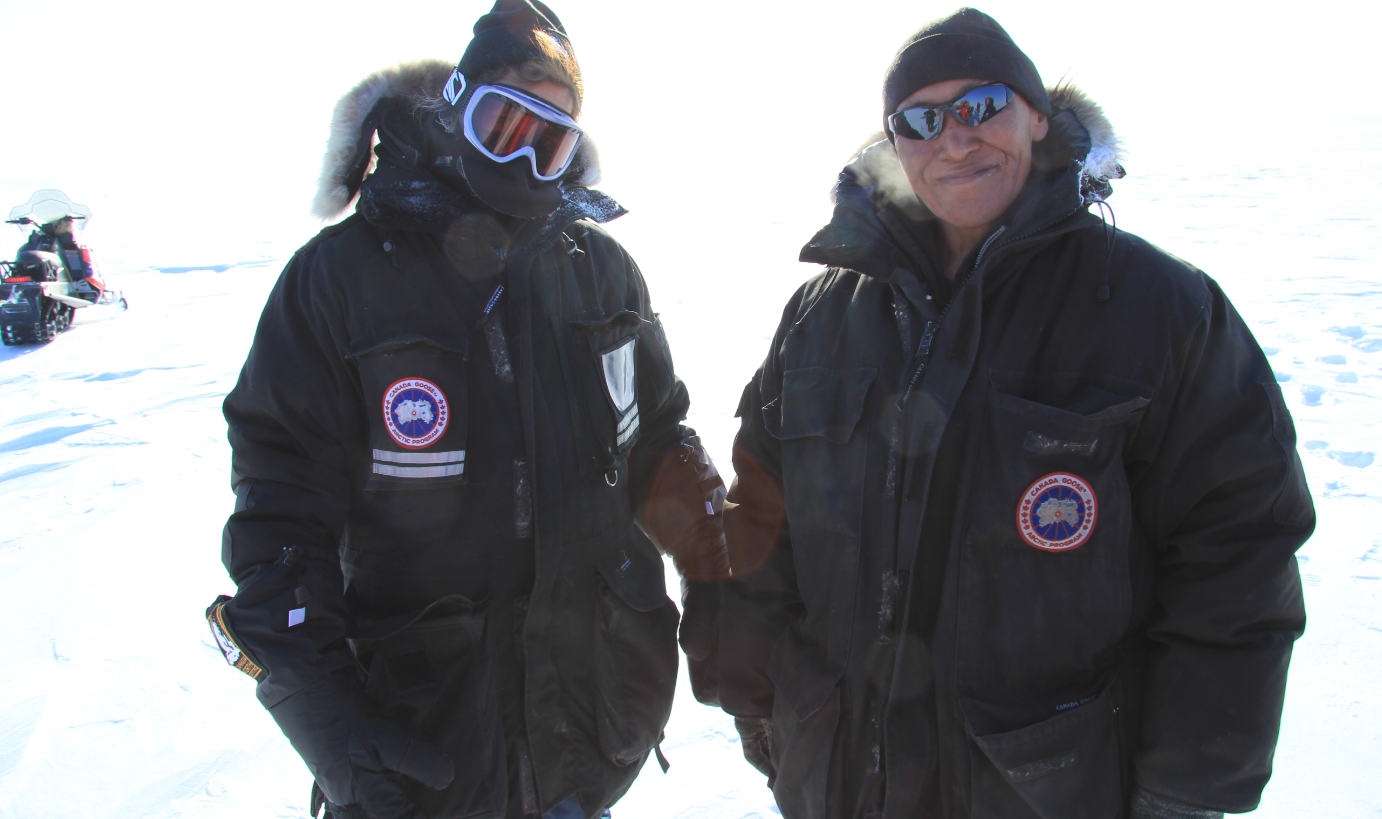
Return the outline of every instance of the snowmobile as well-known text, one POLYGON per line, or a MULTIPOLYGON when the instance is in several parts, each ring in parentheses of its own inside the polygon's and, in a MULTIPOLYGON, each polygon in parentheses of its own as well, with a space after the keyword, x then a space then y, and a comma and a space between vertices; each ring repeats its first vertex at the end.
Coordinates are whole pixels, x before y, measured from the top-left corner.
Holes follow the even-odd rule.
POLYGON ((33 228, 26 242, 19 250, 14 261, 0 264, 0 338, 6 346, 28 343, 46 343, 70 326, 76 310, 96 305, 112 305, 123 311, 129 306, 120 290, 109 286, 92 261, 89 249, 76 240, 76 224, 90 219, 90 209, 72 202, 60 191, 42 190, 35 193, 27 203, 11 210, 7 224, 33 228))

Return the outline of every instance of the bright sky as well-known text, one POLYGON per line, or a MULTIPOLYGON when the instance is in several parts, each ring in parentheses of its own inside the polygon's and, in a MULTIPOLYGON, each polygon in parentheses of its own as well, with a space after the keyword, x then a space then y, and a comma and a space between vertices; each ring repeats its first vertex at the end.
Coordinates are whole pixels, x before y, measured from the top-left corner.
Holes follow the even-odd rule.
MULTIPOLYGON (((0 74, 6 78, 0 89, 0 207, 21 203, 35 187, 59 187, 97 212, 93 227, 120 210, 110 205, 139 203, 143 225, 117 224, 125 232, 177 225, 186 233, 220 230, 311 235, 307 211, 334 101, 371 70, 426 55, 457 61, 487 0, 381 4, 350 1, 309 3, 255 0, 226 4, 68 0, 60 8, 27 0, 0 0, 0 74)), ((853 148, 881 124, 880 76, 906 34, 953 6, 889 0, 830 2, 555 0, 587 77, 586 125, 603 150, 607 190, 641 214, 669 219, 822 199, 853 148)), ((1163 151, 1236 152, 1299 144, 1375 107, 1370 87, 1380 13, 1372 3, 1109 2, 1078 5, 999 0, 982 4, 1033 58, 1048 84, 1067 74, 1104 104, 1137 158, 1163 151), (1311 111, 1310 96, 1328 91, 1327 105, 1311 111)))

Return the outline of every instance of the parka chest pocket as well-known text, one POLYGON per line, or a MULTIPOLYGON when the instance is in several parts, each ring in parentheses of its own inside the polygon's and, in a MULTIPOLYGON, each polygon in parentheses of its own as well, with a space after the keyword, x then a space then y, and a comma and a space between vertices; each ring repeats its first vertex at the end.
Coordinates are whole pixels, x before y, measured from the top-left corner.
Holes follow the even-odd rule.
POLYGON ((622 311, 607 318, 597 320, 572 322, 580 355, 587 357, 590 366, 577 368, 583 375, 583 391, 594 435, 601 448, 606 468, 612 467, 636 444, 640 426, 638 368, 640 334, 644 321, 635 311, 622 311))
POLYGON ((801 627, 824 645, 829 658, 841 663, 848 653, 853 620, 848 616, 833 616, 831 612, 853 612, 862 537, 862 522, 870 425, 863 419, 867 396, 878 371, 874 368, 843 368, 809 367, 784 371, 781 395, 762 408, 765 430, 781 442, 781 470, 798 587, 809 608, 801 627))
POLYGON ((979 687, 1007 678, 1033 683, 1084 680, 1092 658, 1114 645, 1124 634, 1130 612, 1129 544, 1135 530, 1123 452, 1137 429, 1152 391, 1118 379, 1068 373, 1032 374, 989 371, 988 406, 966 498, 960 582, 960 645, 979 646, 961 661, 961 676, 979 687))
POLYGON ((468 433, 467 344, 465 337, 440 338, 405 333, 382 341, 361 343, 346 355, 356 363, 369 422, 370 470, 364 487, 370 490, 416 489, 462 483, 465 479, 466 446, 468 433))
POLYGON ((867 431, 859 429, 868 392, 877 374, 877 368, 843 368, 809 367, 785 371, 780 395, 762 408, 765 429, 782 443, 782 471, 790 525, 794 533, 800 528, 820 529, 858 536, 863 503, 864 475, 868 451, 867 431))

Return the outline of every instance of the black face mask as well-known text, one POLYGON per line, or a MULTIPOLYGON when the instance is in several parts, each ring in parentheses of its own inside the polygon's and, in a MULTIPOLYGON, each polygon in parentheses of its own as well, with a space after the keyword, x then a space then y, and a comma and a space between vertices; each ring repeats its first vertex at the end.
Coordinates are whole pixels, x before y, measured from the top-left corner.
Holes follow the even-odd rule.
POLYGON ((540 182, 531 175, 529 162, 520 159, 506 163, 498 163, 481 154, 460 132, 448 133, 435 118, 431 117, 425 128, 425 152, 428 171, 459 191, 471 193, 485 205, 499 213, 520 218, 537 218, 549 215, 561 205, 563 196, 559 180, 540 182))

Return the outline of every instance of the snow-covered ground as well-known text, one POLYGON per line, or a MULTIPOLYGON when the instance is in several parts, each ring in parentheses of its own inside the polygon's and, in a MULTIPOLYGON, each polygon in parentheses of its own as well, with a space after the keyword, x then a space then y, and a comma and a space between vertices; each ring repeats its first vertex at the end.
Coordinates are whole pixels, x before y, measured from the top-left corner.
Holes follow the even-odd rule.
MULTIPOLYGON (((188 4, 148 0, 135 15, 123 4, 70 0, 64 35, 84 120, 36 140, 34 128, 0 127, 0 208, 22 203, 35 188, 59 187, 96 212, 88 238, 132 305, 124 316, 86 317, 47 347, 0 348, 0 818, 305 817, 310 777, 240 675, 225 665, 200 615, 211 598, 232 588, 219 561, 220 529, 232 503, 221 400, 233 385, 265 297, 289 254, 316 230, 304 215, 332 100, 369 71, 406 56, 459 56, 471 21, 490 0, 418 0, 408 13, 448 25, 381 27, 360 41, 372 4, 341 0, 326 20, 315 5, 252 0, 200 23, 188 4)), ((1376 14, 1320 1, 1305 15, 1266 6, 1245 18, 1229 4, 1165 0, 1154 15, 1110 4, 1099 20, 1031 13, 1029 2, 994 0, 983 7, 1004 22, 1050 80, 1074 64, 1135 149, 1112 199, 1119 225, 1202 267, 1221 282, 1268 352, 1293 413, 1321 524, 1300 555, 1310 621, 1293 661, 1276 772, 1256 817, 1359 819, 1382 815, 1382 443, 1382 123, 1361 100, 1311 109, 1304 101, 1314 79, 1288 66, 1329 66, 1333 84, 1369 74, 1376 14)), ((877 125, 877 79, 902 34, 927 14, 906 0, 816 4, 814 14, 780 14, 779 4, 708 0, 689 15, 682 4, 556 2, 580 51, 590 95, 585 120, 602 144, 610 192, 634 211, 611 226, 643 268, 693 400, 691 420, 727 472, 738 393, 761 359, 788 295, 812 270, 795 262, 798 249, 830 214, 825 193, 852 146, 877 125), (645 127, 648 110, 683 129, 645 127)), ((650 765, 614 812, 621 819, 776 817, 770 793, 740 755, 731 720, 694 702, 684 681, 663 748, 673 764, 667 775, 650 765)), ((49 46, 40 38, 13 37, 0 52, 5 76, 31 78, 49 46)), ((23 32, 45 24, 41 4, 0 4, 0 30, 23 32)), ((0 108, 14 113, 34 104, 32 83, 0 89, 0 108)), ((21 234, 0 225, 0 254, 19 244, 21 234)))

